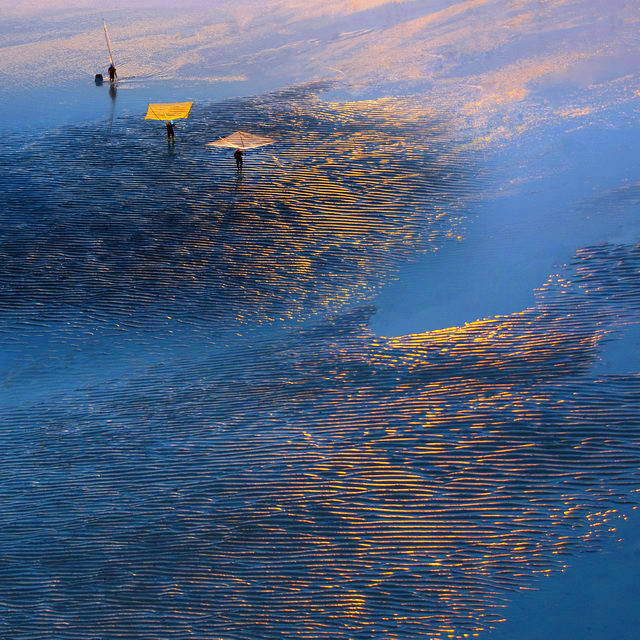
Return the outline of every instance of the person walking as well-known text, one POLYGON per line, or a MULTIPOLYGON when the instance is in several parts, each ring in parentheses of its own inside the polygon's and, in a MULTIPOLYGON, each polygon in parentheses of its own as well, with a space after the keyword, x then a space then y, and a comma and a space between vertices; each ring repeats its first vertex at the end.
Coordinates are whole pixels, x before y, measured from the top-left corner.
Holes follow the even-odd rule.
POLYGON ((175 142, 175 124, 171 121, 166 121, 167 137, 168 141, 171 142, 175 142))
POLYGON ((242 168, 243 164, 243 152, 239 148, 235 150, 234 154, 235 162, 236 160, 237 169, 239 172, 242 168))
POLYGON ((116 67, 114 65, 112 61, 108 69, 109 78, 111 83, 113 83, 116 81, 117 77, 116 67))

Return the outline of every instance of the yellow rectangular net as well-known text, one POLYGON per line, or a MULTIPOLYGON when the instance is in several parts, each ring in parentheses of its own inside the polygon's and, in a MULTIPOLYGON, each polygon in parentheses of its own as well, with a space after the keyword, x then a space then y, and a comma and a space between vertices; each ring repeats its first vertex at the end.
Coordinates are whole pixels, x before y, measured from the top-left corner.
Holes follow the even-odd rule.
POLYGON ((149 104, 147 113, 144 119, 161 120, 171 120, 187 118, 189 115, 193 102, 182 102, 178 103, 161 103, 149 104))

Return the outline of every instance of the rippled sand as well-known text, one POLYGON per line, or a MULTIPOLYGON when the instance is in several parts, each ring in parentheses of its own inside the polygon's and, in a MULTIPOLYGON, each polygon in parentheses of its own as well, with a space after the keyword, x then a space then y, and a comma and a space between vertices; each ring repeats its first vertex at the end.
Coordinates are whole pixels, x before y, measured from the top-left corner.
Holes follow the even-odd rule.
MULTIPOLYGON (((637 330, 640 311, 640 249, 628 223, 640 203, 640 186, 628 177, 623 146, 586 148, 600 136, 571 137, 572 130, 608 131, 628 117, 636 76, 601 71, 593 61, 617 56, 633 26, 633 6, 617 13, 620 37, 606 49, 597 3, 555 2, 442 2, 426 11, 420 3, 356 0, 331 3, 272 0, 262 17, 242 3, 226 6, 219 22, 212 22, 210 7, 182 13, 161 37, 166 8, 152 20, 135 10, 119 32, 124 69, 221 84, 258 78, 317 79, 330 68, 339 81, 308 82, 246 98, 197 100, 189 122, 180 122, 175 146, 166 145, 162 123, 145 122, 125 95, 158 90, 158 78, 122 85, 105 103, 110 118, 8 135, 0 154, 0 383, 0 500, 0 638, 15 640, 218 639, 403 640, 477 637, 500 621, 515 594, 613 537, 619 517, 637 506, 640 397, 636 355, 621 353, 618 367, 603 366, 603 355, 624 331, 637 330), (576 247, 550 268, 527 308, 438 330, 378 336, 370 327, 382 291, 412 261, 417 275, 407 290, 421 293, 435 276, 418 261, 458 245, 460 260, 471 262, 465 233, 492 214, 505 194, 515 199, 510 218, 528 217, 525 262, 554 235, 542 229, 557 208, 576 247), (242 174, 236 172, 231 151, 209 150, 203 144, 239 128, 275 138, 278 144, 248 153, 242 174), (598 170, 588 174, 583 160, 597 158, 598 170), (581 47, 566 45, 575 28, 581 47), (424 88, 439 73, 438 87, 424 88)), ((34 84, 50 73, 50 51, 66 52, 73 72, 93 70, 95 16, 80 1, 54 24, 18 6, 0 24, 20 26, 0 40, 12 83, 31 64, 34 84)), ((496 260, 504 273, 510 263, 500 255, 523 247, 503 232, 496 260)))
POLYGON ((116 128, 93 131, 81 125, 13 149, 5 160, 22 179, 5 185, 2 293, 3 335, 15 342, 24 330, 73 343, 81 332, 131 328, 159 353, 171 347, 156 319, 168 316, 200 330, 185 356, 136 375, 5 410, 4 467, 13 470, 4 484, 2 594, 5 627, 13 637, 170 637, 431 638, 473 633, 498 620, 509 592, 529 583, 533 575, 562 567, 567 555, 586 546, 622 505, 630 504, 637 477, 639 391, 636 376, 589 374, 603 339, 639 316, 637 247, 604 245, 579 251, 570 270, 548 280, 531 309, 454 328, 392 338, 375 337, 366 326, 371 309, 339 313, 371 298, 399 262, 448 242, 461 222, 465 203, 482 186, 472 157, 449 138, 445 124, 433 118, 390 118, 386 101, 326 104, 315 95, 321 87, 308 87, 255 99, 200 106, 174 148, 164 147, 162 127, 126 118, 116 128), (278 137, 279 146, 251 154, 239 176, 229 154, 203 148, 212 121, 220 132, 236 125, 278 137), (310 326, 235 343, 220 350, 209 347, 235 327, 311 320, 310 326))
POLYGON ((178 144, 166 148, 163 125, 129 117, 99 128, 83 126, 68 127, 6 154, 2 188, 4 239, 0 240, 2 321, 8 326, 31 315, 68 318, 70 308, 90 319, 142 321, 151 314, 197 315, 209 318, 262 321, 291 317, 296 319, 366 299, 387 280, 395 265, 421 251, 438 248, 460 225, 462 197, 477 192, 480 178, 474 170, 473 154, 455 149, 444 124, 433 117, 403 118, 403 103, 385 100, 330 104, 313 98, 321 84, 259 98, 196 106, 189 123, 179 126, 178 144), (236 172, 231 151, 211 151, 204 143, 238 127, 275 136, 278 145, 248 154, 242 174, 236 172))
POLYGON ((390 339, 375 338, 366 330, 367 310, 288 335, 287 339, 244 345, 222 355, 155 370, 147 375, 8 413, 3 457, 14 473, 4 482, 2 594, 5 627, 18 639, 52 632, 54 637, 193 637, 408 638, 470 633, 497 619, 510 591, 528 583, 532 575, 560 567, 567 554, 589 543, 620 505, 633 503, 630 493, 637 484, 639 390, 637 376, 614 375, 595 378, 589 373, 599 343, 622 316, 637 318, 640 305, 636 283, 640 260, 638 248, 607 247, 585 250, 577 256, 571 277, 548 283, 534 308, 522 313, 453 329, 390 339))

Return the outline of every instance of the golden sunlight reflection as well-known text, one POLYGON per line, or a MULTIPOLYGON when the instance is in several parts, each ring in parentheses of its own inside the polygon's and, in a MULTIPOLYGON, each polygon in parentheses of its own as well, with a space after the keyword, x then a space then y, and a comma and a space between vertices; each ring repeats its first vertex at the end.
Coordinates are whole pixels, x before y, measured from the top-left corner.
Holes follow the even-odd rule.
POLYGON ((103 305, 131 316, 131 309, 159 303, 170 317, 172 305, 188 296, 201 302, 192 306, 193 314, 243 322, 294 319, 370 298, 408 256, 434 249, 460 233, 464 199, 476 189, 477 178, 471 176, 472 155, 451 148, 444 125, 411 104, 388 100, 324 104, 314 97, 314 86, 246 101, 232 101, 194 110, 188 125, 194 141, 210 135, 212 117, 221 131, 233 128, 256 129, 279 140, 274 150, 250 153, 242 174, 236 176, 229 154, 186 142, 177 164, 153 149, 155 132, 139 130, 140 140, 134 142, 130 134, 112 136, 110 145, 99 145, 81 128, 39 141, 15 153, 15 161, 24 167, 23 176, 42 196, 48 208, 32 227, 13 225, 13 242, 0 242, 0 256, 15 267, 4 283, 1 296, 11 297, 24 313, 26 303, 37 310, 43 295, 55 289, 56 302, 82 307, 90 299, 92 314, 97 317, 103 305), (131 206, 125 211, 113 208, 111 195, 116 190, 131 206), (87 228, 78 226, 77 218, 92 221, 87 228), (44 234, 50 238, 46 245, 39 241, 44 234), (87 163, 93 167, 91 175, 85 173, 87 163))
MULTIPOLYGON (((24 564, 46 544, 47 557, 79 555, 90 545, 98 559, 69 578, 53 560, 48 569, 59 581, 48 583, 55 599, 86 587, 105 573, 121 593, 162 593, 153 610, 172 613, 153 616, 154 632, 188 628, 195 637, 282 637, 292 630, 301 639, 398 638, 466 638, 498 623, 512 591, 532 588, 532 579, 564 568, 575 549, 596 549, 603 536, 615 534, 616 521, 637 499, 639 441, 637 375, 594 376, 590 371, 604 337, 621 322, 637 321, 640 305, 636 291, 640 248, 604 246, 579 251, 572 266, 540 287, 535 305, 523 312, 439 331, 396 337, 376 337, 367 329, 367 308, 274 339, 245 341, 231 350, 182 363, 180 370, 159 366, 142 377, 87 390, 86 407, 70 409, 63 400, 8 416, 17 427, 35 419, 48 446, 34 446, 16 437, 10 442, 13 459, 21 460, 14 483, 30 487, 30 504, 39 513, 56 497, 56 539, 35 540, 19 554, 24 564), (143 522, 122 525, 114 541, 113 517, 124 504, 129 514, 143 512, 143 522), (66 494, 62 488, 86 478, 88 467, 93 474, 80 498, 66 494), (26 476, 39 468, 40 484, 27 486, 26 476), (88 517, 96 524, 78 534, 77 522, 88 517)), ((95 612, 101 629, 109 621, 149 628, 146 604, 114 598, 107 610, 95 612)), ((18 518, 5 535, 17 540, 29 535, 29 521, 18 518)), ((7 603, 14 597, 10 581, 4 591, 7 603)), ((63 611, 55 619, 74 624, 63 611)), ((10 606, 23 613, 21 600, 10 606)))
MULTIPOLYGON (((39 136, 6 140, 0 177, 0 307, 0 333, 14 347, 28 334, 38 367, 53 369, 67 387, 3 409, 2 558, 0 565, 0 628, 26 629, 22 637, 207 639, 396 640, 475 638, 501 621, 512 595, 567 567, 574 552, 598 549, 640 498, 640 377, 593 368, 614 333, 640 320, 640 247, 613 243, 583 247, 540 287, 531 306, 519 312, 408 335, 374 335, 368 326, 377 292, 410 260, 464 237, 469 204, 492 189, 502 198, 528 179, 531 167, 550 172, 546 154, 566 157, 564 132, 599 118, 609 127, 635 115, 639 87, 630 62, 637 53, 637 3, 575 0, 446 0, 287 0, 195 2, 177 12, 168 5, 155 13, 117 0, 110 8, 121 76, 131 76, 130 97, 175 81, 218 96, 218 84, 241 82, 245 93, 289 85, 288 89, 252 98, 198 102, 172 148, 133 112, 122 111, 109 125, 77 124, 39 136), (276 145, 248 153, 239 173, 230 154, 203 144, 238 128, 271 137, 276 145), (112 332, 126 359, 95 374, 103 361, 84 348, 112 332), (555 136, 549 150, 533 144, 524 153, 544 157, 516 169, 533 128, 555 136), (498 159, 510 183, 487 185, 490 161, 498 159), (65 368, 80 352, 85 360, 76 375, 65 368), (322 101, 327 93, 372 98, 322 101), (508 139, 523 145, 498 149, 508 139)), ((2 78, 7 91, 84 90, 106 58, 92 0, 50 0, 48 20, 35 17, 45 3, 39 0, 5 9, 2 78)), ((639 191, 631 178, 616 195, 635 207, 639 191)), ((23 378, 11 371, 4 382, 10 392, 32 375, 27 364, 23 378)), ((73 118, 71 105, 62 102, 57 113, 73 118)))
MULTIPOLYGON (((590 268, 597 261, 616 260, 619 256, 591 250, 572 278, 553 277, 540 291, 538 305, 521 313, 440 331, 394 338, 354 338, 333 347, 337 359, 326 371, 305 361, 305 370, 289 402, 303 418, 305 440, 315 447, 304 449, 304 473, 296 475, 297 464, 291 459, 289 478, 276 492, 291 521, 301 522, 310 537, 292 543, 304 559, 305 572, 321 581, 330 595, 323 601, 322 614, 347 633, 373 633, 399 637, 425 633, 430 637, 464 638, 481 630, 476 621, 497 622, 509 590, 526 588, 530 576, 562 568, 577 541, 592 543, 596 529, 608 527, 620 513, 617 507, 599 507, 603 500, 630 501, 624 486, 616 487, 615 477, 634 468, 636 428, 629 430, 630 406, 618 413, 637 391, 635 380, 594 381, 580 375, 587 372, 605 332, 601 326, 615 305, 616 290, 593 309, 582 296, 600 281, 603 271, 590 268), (321 375, 327 389, 306 398, 307 381, 321 375), (384 601, 389 614, 372 614, 384 601)), ((620 271, 622 289, 633 275, 638 255, 620 271)), ((317 607, 319 603, 306 600, 301 606, 317 607)))

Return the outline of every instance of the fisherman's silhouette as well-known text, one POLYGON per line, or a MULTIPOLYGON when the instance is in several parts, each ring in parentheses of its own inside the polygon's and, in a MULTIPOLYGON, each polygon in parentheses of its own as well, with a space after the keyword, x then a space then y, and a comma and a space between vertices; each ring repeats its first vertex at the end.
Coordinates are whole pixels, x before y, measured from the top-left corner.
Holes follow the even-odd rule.
POLYGON ((166 124, 167 134, 167 138, 169 142, 175 142, 175 127, 174 123, 170 121, 166 121, 165 124, 166 124))
POLYGON ((117 74, 116 69, 113 63, 112 62, 108 69, 109 78, 111 83, 114 83, 117 78, 117 74))
POLYGON ((243 153, 240 149, 236 149, 234 153, 234 157, 236 162, 238 172, 242 169, 243 165, 243 153))

